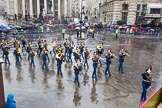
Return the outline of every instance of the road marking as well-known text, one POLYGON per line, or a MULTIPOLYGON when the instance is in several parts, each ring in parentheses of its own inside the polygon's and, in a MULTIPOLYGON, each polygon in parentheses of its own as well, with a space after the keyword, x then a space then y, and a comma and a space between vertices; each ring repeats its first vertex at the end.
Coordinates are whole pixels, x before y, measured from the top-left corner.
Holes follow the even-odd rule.
POLYGON ((130 44, 116 44, 119 45, 132 45, 130 44))
MULTIPOLYGON (((85 45, 88 46, 98 46, 96 45, 85 45)), ((110 45, 102 45, 105 46, 112 46, 110 45)))

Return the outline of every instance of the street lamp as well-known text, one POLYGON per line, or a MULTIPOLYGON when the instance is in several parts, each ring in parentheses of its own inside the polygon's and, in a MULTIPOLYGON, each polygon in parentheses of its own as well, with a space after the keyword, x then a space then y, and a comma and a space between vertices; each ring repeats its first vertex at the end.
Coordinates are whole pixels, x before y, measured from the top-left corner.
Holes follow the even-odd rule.
POLYGON ((0 108, 4 108, 5 106, 4 107, 5 100, 4 93, 4 89, 3 80, 2 67, 3 60, 1 58, 0 60, 0 80, 1 78, 0 85, 0 92, 1 90, 0 97, 0 108))
POLYGON ((80 39, 81 37, 82 31, 81 27, 83 22, 82 19, 82 14, 84 14, 84 9, 85 7, 83 5, 83 0, 81 0, 81 14, 80 27, 80 39))

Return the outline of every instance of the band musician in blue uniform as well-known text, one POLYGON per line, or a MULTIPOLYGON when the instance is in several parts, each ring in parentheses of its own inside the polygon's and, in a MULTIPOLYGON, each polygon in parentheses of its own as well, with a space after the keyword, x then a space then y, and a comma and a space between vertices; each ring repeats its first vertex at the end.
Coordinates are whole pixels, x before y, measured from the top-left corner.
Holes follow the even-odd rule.
POLYGON ((65 60, 64 55, 63 57, 62 52, 58 51, 56 54, 57 68, 57 76, 59 77, 60 74, 63 79, 62 68, 62 64, 65 60))
POLYGON ((118 55, 119 57, 119 61, 118 72, 121 73, 125 73, 123 72, 123 68, 124 58, 127 56, 129 56, 128 51, 124 51, 124 49, 121 49, 118 55))
POLYGON ((79 47, 81 56, 82 56, 83 62, 84 60, 84 55, 83 57, 84 48, 84 44, 81 42, 79 47))
POLYGON ((79 59, 75 64, 74 67, 74 72, 75 76, 74 83, 77 83, 79 88, 80 88, 79 75, 80 70, 81 72, 81 67, 79 59))
POLYGON ((24 51, 25 50, 26 52, 26 43, 27 45, 25 37, 23 36, 21 40, 22 46, 22 51, 24 51))
POLYGON ((111 77, 110 66, 112 58, 113 60, 114 55, 111 51, 111 49, 108 49, 107 52, 106 56, 105 54, 106 62, 106 67, 105 74, 107 77, 107 74, 109 74, 109 77, 111 77), (107 72, 108 72, 108 73, 107 73, 107 72))
POLYGON ((97 69, 99 58, 96 53, 95 51, 93 55, 95 57, 92 58, 93 64, 93 69, 92 78, 95 78, 97 81, 97 69))
POLYGON ((4 52, 5 58, 5 64, 9 63, 8 64, 10 65, 9 54, 9 53, 8 49, 10 48, 6 47, 4 52))
MULTIPOLYGON (((96 52, 98 56, 98 57, 102 57, 101 56, 104 52, 103 43, 101 43, 97 45, 97 49, 96 52)), ((99 60, 100 66, 102 66, 101 60, 99 60)))
POLYGON ((147 90, 150 86, 151 88, 151 83, 152 75, 151 74, 152 66, 150 66, 147 68, 146 69, 142 74, 142 86, 143 90, 141 94, 141 100, 142 102, 146 100, 147 96, 147 90))
POLYGON ((87 64, 87 69, 89 69, 88 61, 90 58, 90 52, 89 52, 87 47, 85 48, 84 57, 85 61, 84 62, 84 66, 85 68, 87 64))
POLYGON ((79 59, 80 62, 81 60, 80 56, 81 58, 80 50, 77 46, 76 49, 74 53, 73 52, 75 61, 76 63, 79 59))
POLYGON ((71 43, 69 45, 68 58, 68 62, 71 62, 72 65, 73 62, 71 57, 73 52, 73 47, 71 43))
POLYGON ((42 69, 46 68, 47 71, 48 69, 47 60, 47 56, 45 51, 43 51, 42 58, 43 64, 42 65, 42 69))
POLYGON ((29 52, 30 56, 30 65, 34 67, 35 67, 34 58, 36 56, 36 52, 34 52, 31 48, 30 50, 30 54, 29 52))

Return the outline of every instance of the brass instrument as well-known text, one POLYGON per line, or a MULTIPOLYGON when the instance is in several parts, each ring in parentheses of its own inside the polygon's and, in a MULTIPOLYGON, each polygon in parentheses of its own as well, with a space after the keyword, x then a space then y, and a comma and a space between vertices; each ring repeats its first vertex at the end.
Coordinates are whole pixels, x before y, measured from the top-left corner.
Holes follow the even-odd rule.
POLYGON ((99 56, 95 53, 97 52, 94 52, 93 57, 97 59, 99 59, 99 56))
POLYGON ((41 41, 40 46, 42 49, 43 47, 43 43, 41 41))
POLYGON ((118 58, 113 52, 109 52, 110 56, 112 56, 116 58, 118 58))
POLYGON ((59 50, 56 54, 56 58, 61 60, 62 58, 62 52, 60 51, 59 50))
POLYGON ((17 50, 17 54, 18 52, 20 54, 22 51, 21 47, 20 46, 17 50))
POLYGON ((81 56, 79 48, 76 48, 75 53, 80 56, 81 56))
POLYGON ((90 55, 88 51, 88 54, 87 59, 89 60, 90 59, 90 55))
POLYGON ((103 49, 103 45, 102 44, 98 44, 97 47, 98 51, 99 50, 103 49))
POLYGON ((90 53, 87 48, 86 46, 85 50, 87 54, 86 56, 89 61, 90 58, 90 53))
POLYGON ((13 41, 9 41, 7 44, 8 46, 12 45, 15 41, 16 40, 11 40, 13 41))
POLYGON ((35 56, 37 56, 37 52, 35 51, 31 51, 31 53, 35 56))

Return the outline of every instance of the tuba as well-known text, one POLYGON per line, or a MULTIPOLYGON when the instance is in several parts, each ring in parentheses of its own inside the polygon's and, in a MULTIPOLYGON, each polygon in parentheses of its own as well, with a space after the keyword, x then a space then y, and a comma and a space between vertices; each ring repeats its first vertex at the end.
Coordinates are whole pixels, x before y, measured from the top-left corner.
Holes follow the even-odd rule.
POLYGON ((100 52, 103 48, 103 45, 102 44, 98 44, 97 47, 97 48, 100 52))

